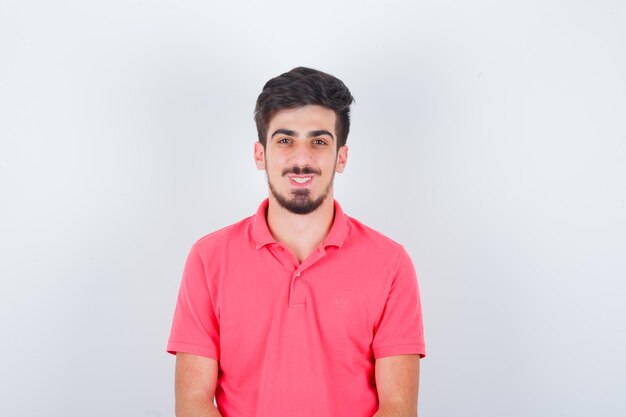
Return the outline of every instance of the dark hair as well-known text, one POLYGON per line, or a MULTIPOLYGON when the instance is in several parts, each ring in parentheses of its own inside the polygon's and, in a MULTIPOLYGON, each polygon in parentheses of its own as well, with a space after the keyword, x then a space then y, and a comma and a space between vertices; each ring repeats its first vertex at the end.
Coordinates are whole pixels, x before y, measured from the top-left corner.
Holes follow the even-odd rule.
POLYGON ((331 75, 314 69, 303 67, 298 67, 269 80, 265 85, 257 100, 254 114, 259 140, 265 148, 267 137, 267 131, 271 118, 280 110, 296 108, 306 105, 319 105, 333 110, 337 116, 335 129, 337 136, 337 149, 346 143, 350 125, 350 106, 354 99, 348 89, 342 81, 331 75))

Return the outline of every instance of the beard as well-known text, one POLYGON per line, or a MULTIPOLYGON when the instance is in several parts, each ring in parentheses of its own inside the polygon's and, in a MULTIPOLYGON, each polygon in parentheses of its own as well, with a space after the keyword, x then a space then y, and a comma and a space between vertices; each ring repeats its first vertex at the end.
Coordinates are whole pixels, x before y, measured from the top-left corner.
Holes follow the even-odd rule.
MULTIPOLYGON (((332 188, 335 173, 334 172, 327 186, 322 194, 317 199, 312 199, 311 196, 310 190, 306 189, 299 189, 291 191, 291 198, 284 196, 277 191, 267 175, 267 180, 270 192, 282 208, 283 208, 294 214, 305 215, 310 213, 319 208, 326 199, 330 193, 332 188)), ((293 172, 296 174, 306 174, 311 172, 305 169, 301 170, 296 167, 289 171, 284 171, 283 176, 289 172, 293 172)))

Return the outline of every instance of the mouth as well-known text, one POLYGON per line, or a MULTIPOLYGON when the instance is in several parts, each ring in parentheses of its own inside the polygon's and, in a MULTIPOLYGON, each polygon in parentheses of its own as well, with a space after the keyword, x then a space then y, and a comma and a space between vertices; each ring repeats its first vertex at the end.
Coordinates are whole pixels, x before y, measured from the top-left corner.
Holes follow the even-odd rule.
POLYGON ((290 184, 297 187, 305 187, 312 183, 313 179, 313 175, 292 175, 288 177, 289 179, 290 184))

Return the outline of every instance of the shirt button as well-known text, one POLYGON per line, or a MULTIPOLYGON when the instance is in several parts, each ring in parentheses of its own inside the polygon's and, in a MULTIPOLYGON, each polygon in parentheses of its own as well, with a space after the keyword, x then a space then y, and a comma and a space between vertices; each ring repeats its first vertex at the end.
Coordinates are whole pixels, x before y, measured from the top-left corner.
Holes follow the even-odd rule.
POLYGON ((298 272, 295 274, 297 278, 298 277, 300 276, 300 272, 298 272))

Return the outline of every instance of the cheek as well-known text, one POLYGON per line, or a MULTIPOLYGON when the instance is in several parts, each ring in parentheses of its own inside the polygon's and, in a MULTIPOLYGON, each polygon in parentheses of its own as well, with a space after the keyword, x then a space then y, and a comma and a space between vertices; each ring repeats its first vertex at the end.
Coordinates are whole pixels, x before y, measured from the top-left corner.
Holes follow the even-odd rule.
POLYGON ((325 171, 332 172, 335 170, 336 166, 337 160, 335 157, 335 155, 331 156, 333 157, 326 158, 328 159, 324 161, 323 169, 324 167, 325 171))
POLYGON ((278 177, 281 176, 282 169, 281 165, 277 163, 278 162, 274 159, 268 160, 266 158, 265 165, 265 169, 268 175, 272 178, 278 177))

